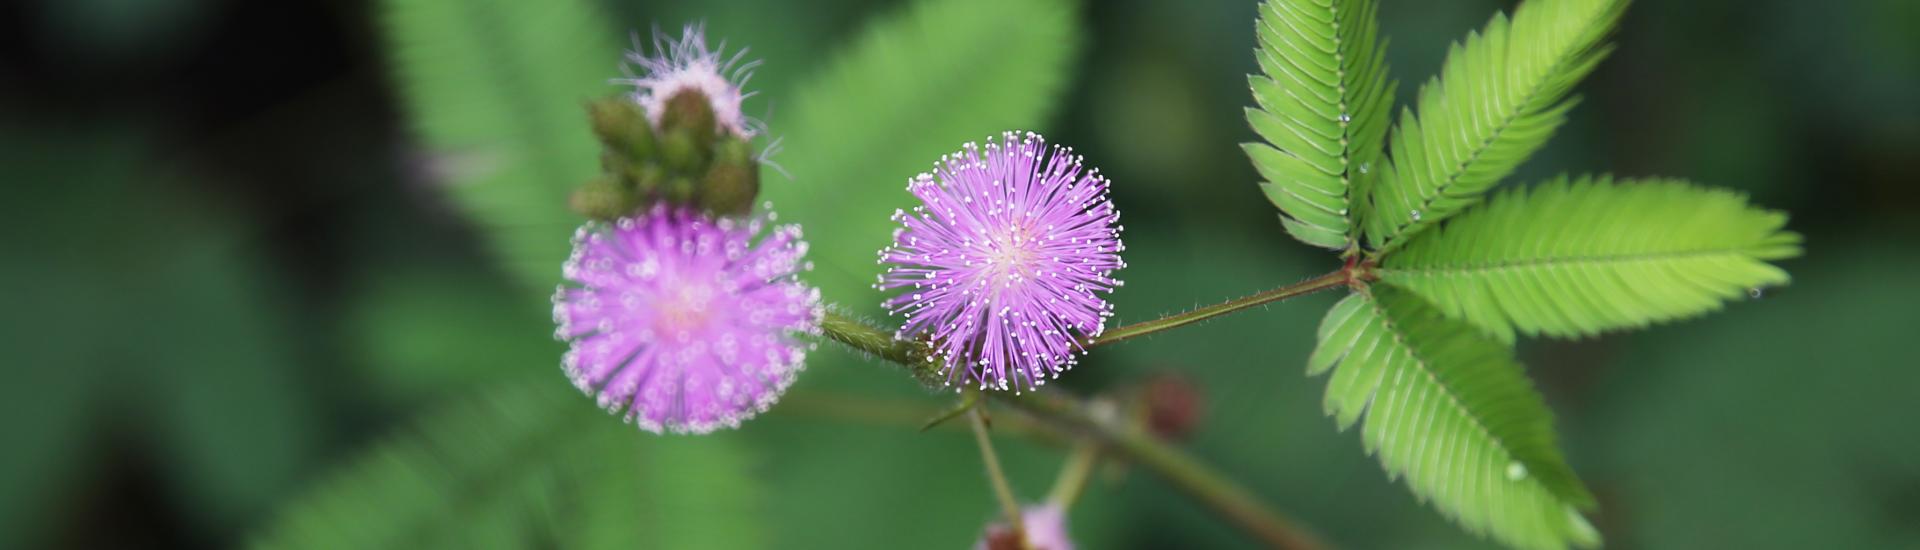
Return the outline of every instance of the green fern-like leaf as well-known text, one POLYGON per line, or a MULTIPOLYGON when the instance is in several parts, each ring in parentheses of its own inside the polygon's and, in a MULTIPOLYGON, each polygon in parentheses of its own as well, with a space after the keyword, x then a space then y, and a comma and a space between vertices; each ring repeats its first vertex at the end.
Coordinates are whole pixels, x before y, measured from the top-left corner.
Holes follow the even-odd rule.
POLYGON ((1266 142, 1242 145, 1265 180, 1261 189, 1281 211, 1283 227, 1296 238, 1311 245, 1337 249, 1349 248, 1356 240, 1354 219, 1363 211, 1364 181, 1375 173, 1389 121, 1394 86, 1387 80, 1383 46, 1377 38, 1376 3, 1371 0, 1269 0, 1262 4, 1256 26, 1260 46, 1254 52, 1264 75, 1249 75, 1249 83, 1258 107, 1245 109, 1248 122, 1266 142))
POLYGON ((1390 139, 1392 162, 1372 192, 1371 216, 1366 220, 1369 243, 1383 252, 1484 198, 1484 194, 1548 141, 1574 103, 1568 93, 1611 49, 1601 44, 1626 5, 1626 0, 1536 0, 1523 3, 1510 20, 1498 13, 1481 33, 1470 34, 1465 43, 1452 46, 1440 76, 1421 87, 1417 112, 1405 110, 1390 139))
POLYGON ((529 383, 453 405, 425 417, 414 430, 372 450, 292 504, 252 546, 263 549, 568 548, 614 548, 759 547, 765 543, 753 522, 738 519, 752 510, 752 487, 744 474, 744 462, 730 440, 661 441, 641 435, 600 413, 563 384, 529 383))
POLYGON ((617 74, 621 51, 614 34, 590 1, 521 2, 510 0, 385 0, 382 19, 393 74, 416 135, 426 150, 419 161, 435 185, 442 185, 483 232, 499 261, 522 281, 533 286, 550 286, 568 252, 568 236, 581 219, 566 208, 569 190, 596 174, 598 149, 581 106, 587 100, 610 93, 609 77, 617 74))
POLYGON ((803 223, 820 269, 808 276, 829 300, 869 308, 879 305, 871 295, 873 253, 889 243, 891 211, 910 200, 905 190, 907 180, 968 140, 980 140, 1003 130, 1034 129, 1044 121, 1067 82, 1081 38, 1070 0, 920 0, 902 12, 875 22, 815 77, 801 85, 785 120, 777 116, 770 122, 788 148, 775 157, 793 177, 789 182, 774 174, 762 189, 784 218, 803 223))
POLYGON ((1343 430, 1365 417, 1361 435, 1367 451, 1377 454, 1390 475, 1404 476, 1414 492, 1471 531, 1488 534, 1508 544, 1528 548, 1559 548, 1598 545, 1598 535, 1577 511, 1594 502, 1557 450, 1549 411, 1512 356, 1511 350, 1468 325, 1449 318, 1419 297, 1388 285, 1374 285, 1370 291, 1350 295, 1333 307, 1320 325, 1318 346, 1309 361, 1310 376, 1333 370, 1326 393, 1325 408, 1343 430))
POLYGON ((1741 194, 1666 180, 1615 183, 1605 178, 1558 179, 1529 190, 1514 190, 1468 212, 1384 259, 1379 277, 1424 296, 1454 317, 1465 319, 1509 342, 1518 331, 1567 338, 1704 314, 1755 289, 1788 283, 1788 273, 1766 262, 1799 255, 1800 236, 1783 230, 1786 214, 1752 207, 1741 194))

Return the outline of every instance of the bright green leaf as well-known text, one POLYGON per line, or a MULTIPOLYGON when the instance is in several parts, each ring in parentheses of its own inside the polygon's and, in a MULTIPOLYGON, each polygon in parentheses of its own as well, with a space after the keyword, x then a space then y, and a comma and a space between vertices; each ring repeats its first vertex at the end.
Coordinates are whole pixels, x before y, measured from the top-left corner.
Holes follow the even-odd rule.
POLYGON ((1601 44, 1628 3, 1624 0, 1537 0, 1521 4, 1510 23, 1505 14, 1497 14, 1482 33, 1475 33, 1450 49, 1441 75, 1420 88, 1417 112, 1405 110, 1390 139, 1391 162, 1372 191, 1371 215, 1365 222, 1369 241, 1376 250, 1386 251, 1401 245, 1410 237, 1476 203, 1493 187, 1548 141, 1575 101, 1568 99, 1570 91, 1611 49, 1601 44))
POLYGON ((1248 79, 1258 107, 1245 109, 1248 122, 1266 142, 1242 145, 1266 182, 1261 185, 1270 200, 1281 209, 1283 226, 1297 239, 1316 246, 1341 249, 1357 241, 1353 220, 1363 211, 1364 184, 1381 155, 1395 86, 1387 80, 1383 46, 1377 38, 1376 3, 1370 0, 1334 0, 1330 6, 1323 0, 1269 0, 1261 5, 1256 25, 1259 47, 1254 51, 1263 74, 1248 79))
POLYGON ((1517 331, 1563 337, 1581 336, 1705 314, 1760 288, 1788 283, 1788 273, 1766 262, 1796 256, 1800 251, 1800 236, 1783 230, 1786 214, 1752 207, 1742 194, 1667 180, 1613 182, 1604 177, 1554 180, 1528 191, 1513 190, 1417 239, 1383 260, 1379 277, 1425 297, 1456 318, 1462 318, 1509 342, 1517 331))
POLYGON ((881 299, 869 289, 875 278, 874 254, 889 242, 892 211, 910 204, 905 182, 968 141, 979 141, 1003 130, 1032 129, 1040 125, 1064 88, 1081 38, 1069 0, 922 0, 901 13, 876 22, 794 95, 789 118, 776 115, 771 122, 775 135, 782 135, 786 150, 774 157, 792 176, 791 182, 774 173, 762 188, 785 220, 802 222, 819 268, 808 276, 830 301, 874 310, 881 299))
POLYGON ((1522 548, 1559 548, 1598 545, 1598 535, 1578 512, 1594 502, 1557 450, 1551 415, 1508 348, 1467 325, 1447 317, 1420 298, 1388 285, 1374 285, 1369 293, 1355 293, 1334 306, 1319 328, 1319 343, 1309 363, 1310 376, 1332 371, 1325 399, 1326 410, 1343 429, 1364 420, 1361 437, 1368 452, 1376 453, 1391 476, 1405 476, 1411 490, 1470 531, 1489 534, 1502 542, 1522 548))

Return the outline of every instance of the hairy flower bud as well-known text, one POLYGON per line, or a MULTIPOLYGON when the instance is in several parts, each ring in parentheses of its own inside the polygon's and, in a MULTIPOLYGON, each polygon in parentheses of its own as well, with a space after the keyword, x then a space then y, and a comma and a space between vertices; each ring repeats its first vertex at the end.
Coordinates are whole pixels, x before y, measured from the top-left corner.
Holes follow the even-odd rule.
POLYGON ((703 209, 718 214, 743 214, 751 210, 759 189, 758 163, 752 158, 748 144, 743 140, 731 139, 721 143, 717 149, 715 158, 700 185, 697 202, 703 209))
POLYGON ((687 133, 696 144, 711 144, 717 137, 716 118, 709 99, 701 92, 694 89, 686 89, 678 92, 666 101, 664 109, 659 118, 659 128, 663 133, 687 133))
POLYGON ((641 107, 626 98, 613 97, 595 101, 588 104, 589 115, 593 131, 608 150, 625 159, 645 159, 653 156, 655 151, 655 140, 652 127, 641 107))
POLYGON ((590 219, 605 221, 615 220, 632 212, 638 206, 638 198, 617 179, 605 176, 601 176, 574 190, 569 199, 569 205, 573 210, 590 219))

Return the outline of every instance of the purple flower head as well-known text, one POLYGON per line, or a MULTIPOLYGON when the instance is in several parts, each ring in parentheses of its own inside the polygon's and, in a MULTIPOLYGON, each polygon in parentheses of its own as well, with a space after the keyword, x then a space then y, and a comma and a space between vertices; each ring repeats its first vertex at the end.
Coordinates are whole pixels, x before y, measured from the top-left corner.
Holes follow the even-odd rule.
POLYGON ((724 41, 714 50, 707 49, 703 26, 686 25, 677 41, 656 29, 653 36, 654 56, 646 56, 640 49, 636 39, 636 50, 628 53, 626 58, 641 69, 642 74, 618 80, 636 87, 632 97, 645 111, 651 123, 657 127, 669 99, 684 91, 697 92, 707 99, 715 116, 717 129, 744 138, 751 138, 761 131, 759 123, 745 116, 741 107, 742 101, 756 93, 743 93, 742 89, 751 78, 760 60, 741 62, 748 50, 743 48, 730 58, 723 58, 724 41))
POLYGON ((709 218, 695 210, 657 205, 649 211, 608 224, 590 223, 575 234, 573 254, 563 267, 566 280, 553 297, 556 337, 571 342, 563 366, 577 387, 598 398, 600 405, 651 432, 704 433, 722 427, 731 428, 771 406, 802 367, 809 346, 796 340, 797 333, 816 334, 823 311, 818 290, 796 280, 807 248, 796 225, 776 226, 766 238, 757 238, 774 216, 742 220, 709 218))
POLYGON ((884 304, 906 319, 896 338, 926 337, 935 355, 945 360, 949 384, 963 371, 962 383, 976 382, 983 388, 1030 390, 1072 366, 1082 352, 1078 338, 1100 334, 1112 308, 1101 296, 1122 283, 1109 275, 1122 266, 1119 215, 1107 197, 1108 181, 1095 169, 1086 170, 1069 148, 1049 147, 1038 134, 1008 132, 980 147, 968 142, 960 152, 943 157, 932 174, 922 174, 909 182, 909 190, 924 203, 910 213, 897 210, 893 218, 904 226, 895 233, 894 244, 880 252, 880 263, 891 264, 875 288, 902 291, 884 304))
POLYGON ((990 524, 980 540, 976 543, 974 550, 1029 549, 1036 550, 1071 550, 1075 548, 1068 535, 1065 513, 1061 508, 1051 505, 1028 506, 1023 512, 1021 518, 1025 543, 1017 539, 1010 526, 1003 523, 990 524))

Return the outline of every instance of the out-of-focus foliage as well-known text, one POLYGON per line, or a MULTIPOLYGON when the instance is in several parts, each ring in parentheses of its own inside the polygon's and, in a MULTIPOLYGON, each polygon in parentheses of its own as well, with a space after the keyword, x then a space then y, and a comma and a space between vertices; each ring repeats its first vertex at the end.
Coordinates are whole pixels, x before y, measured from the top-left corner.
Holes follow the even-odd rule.
POLYGON ((817 268, 808 278, 828 300, 863 311, 877 311, 880 299, 869 289, 874 282, 874 254, 887 244, 894 224, 888 214, 910 203, 905 182, 966 142, 981 140, 996 132, 1013 128, 1038 128, 1073 75, 1072 61, 1082 40, 1069 0, 925 0, 908 3, 904 11, 874 22, 842 49, 825 57, 830 61, 793 93, 789 119, 771 121, 772 132, 782 136, 784 151, 775 158, 793 178, 790 182, 763 170, 764 195, 782 215, 805 226, 817 268))
POLYGON ((393 73, 413 128, 425 147, 421 160, 432 183, 445 187, 492 243, 494 254, 512 272, 539 288, 557 279, 557 267, 567 256, 567 237, 582 219, 567 209, 568 192, 597 173, 597 147, 584 114, 585 101, 612 93, 621 58, 614 32, 597 7, 583 0, 547 2, 436 0, 391 0, 381 3, 383 25, 393 73))
POLYGON ((554 384, 520 383, 451 405, 426 417, 413 428, 359 459, 303 499, 284 508, 288 513, 253 546, 265 549, 394 548, 629 548, 760 547, 766 543, 756 523, 735 521, 753 515, 753 484, 742 475, 746 465, 733 438, 664 440, 636 437, 628 427, 606 421, 595 409, 581 406, 570 388, 554 384))
POLYGON ((1920 254, 1885 247, 1851 246, 1812 255, 1820 264, 1796 271, 1795 285, 1760 299, 1749 316, 1730 316, 1725 322, 1691 323, 1629 342, 1613 360, 1644 367, 1618 372, 1599 381, 1608 396, 1593 450, 1598 460, 1591 478, 1614 487, 1606 499, 1619 504, 1607 520, 1622 528, 1614 540, 1647 548, 1754 547, 1904 548, 1920 538, 1920 528, 1912 520, 1920 510, 1920 441, 1908 415, 1882 405, 1906 400, 1920 384, 1920 373, 1909 359, 1887 351, 1920 326, 1920 297, 1906 288, 1901 275, 1920 268, 1920 254))
POLYGON ((41 140, 0 147, 22 177, 62 178, 72 188, 54 191, 30 190, 0 216, 23 226, 47 229, 8 235, 11 259, 0 280, 13 289, 7 310, 31 322, 2 330, 18 379, 0 383, 0 403, 7 403, 0 425, 11 449, 0 462, 0 546, 31 534, 46 512, 75 497, 59 490, 74 483, 69 472, 92 465, 75 455, 88 449, 87 428, 102 425, 134 435, 125 446, 155 454, 172 490, 203 504, 178 512, 190 520, 215 525, 240 526, 295 485, 299 473, 319 462, 314 454, 325 434, 313 396, 299 390, 303 382, 289 344, 291 325, 278 316, 280 275, 262 264, 234 213, 214 204, 195 204, 155 192, 176 181, 178 176, 130 169, 148 158, 150 144, 141 138, 52 134, 41 140), (77 167, 64 163, 67 154, 94 156, 95 162, 77 167))

